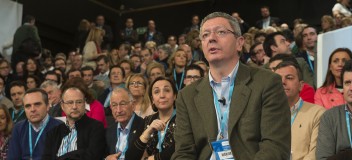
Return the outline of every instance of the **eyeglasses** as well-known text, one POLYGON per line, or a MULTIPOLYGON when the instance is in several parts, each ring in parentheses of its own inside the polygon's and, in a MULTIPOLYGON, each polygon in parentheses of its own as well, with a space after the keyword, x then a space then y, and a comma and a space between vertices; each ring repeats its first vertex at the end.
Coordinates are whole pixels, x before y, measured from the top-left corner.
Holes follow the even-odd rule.
POLYGON ((9 69, 9 66, 3 66, 5 67, 0 67, 0 70, 7 69, 9 69))
POLYGON ((67 101, 63 101, 61 102, 70 107, 71 107, 75 104, 77 106, 83 106, 85 102, 85 100, 80 100, 72 101, 74 100, 71 100, 67 101))
POLYGON ((114 76, 117 75, 122 75, 122 73, 120 72, 113 72, 110 74, 114 76))
POLYGON ((128 84, 131 86, 143 86, 145 85, 141 82, 137 81, 133 81, 128 84))
POLYGON ((112 102, 111 101, 110 107, 115 108, 117 108, 119 106, 123 108, 127 107, 130 102, 131 101, 121 101, 120 103, 112 102))
POLYGON ((188 75, 187 74, 186 79, 192 79, 197 80, 201 78, 200 76, 194 75, 196 76, 188 75))
POLYGON ((201 40, 205 40, 209 38, 211 34, 211 33, 215 33, 216 36, 220 38, 222 38, 229 34, 232 34, 236 36, 238 35, 234 32, 228 29, 224 28, 219 28, 214 31, 206 31, 200 34, 200 38, 201 40))
POLYGON ((265 51, 262 49, 257 49, 259 50, 255 51, 255 54, 263 53, 265 51))

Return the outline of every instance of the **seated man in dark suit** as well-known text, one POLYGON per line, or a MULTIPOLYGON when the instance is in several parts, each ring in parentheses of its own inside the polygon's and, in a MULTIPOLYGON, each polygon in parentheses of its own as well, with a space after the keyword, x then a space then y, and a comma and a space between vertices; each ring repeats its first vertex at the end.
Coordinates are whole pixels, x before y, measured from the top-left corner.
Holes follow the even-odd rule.
POLYGON ((265 29, 270 26, 280 26, 281 22, 280 24, 280 19, 276 17, 271 17, 270 15, 270 11, 268 6, 262 6, 260 10, 261 10, 262 19, 257 21, 256 23, 256 27, 260 29, 265 29))
POLYGON ((133 98, 131 94, 127 89, 118 87, 113 90, 110 100, 110 106, 115 122, 108 127, 106 135, 108 154, 105 160, 115 160, 120 158, 125 159, 125 154, 129 146, 133 145, 134 139, 139 137, 143 131, 143 123, 144 125, 143 119, 135 114, 134 111, 133 98))
POLYGON ((48 95, 49 103, 50 108, 48 112, 50 116, 55 117, 62 117, 62 111, 60 103, 61 101, 61 92, 60 88, 57 84, 56 82, 50 80, 46 80, 48 81, 44 81, 41 85, 40 88, 44 90, 48 95))
POLYGON ((64 88, 63 87, 61 106, 62 109, 66 115, 66 123, 61 124, 55 127, 50 131, 48 132, 47 137, 45 144, 44 154, 42 155, 42 159, 75 159, 94 160, 103 159, 106 145, 105 140, 105 132, 103 124, 95 119, 89 118, 86 114, 85 106, 86 102, 84 94, 82 90, 78 88, 68 86, 70 87, 64 88))

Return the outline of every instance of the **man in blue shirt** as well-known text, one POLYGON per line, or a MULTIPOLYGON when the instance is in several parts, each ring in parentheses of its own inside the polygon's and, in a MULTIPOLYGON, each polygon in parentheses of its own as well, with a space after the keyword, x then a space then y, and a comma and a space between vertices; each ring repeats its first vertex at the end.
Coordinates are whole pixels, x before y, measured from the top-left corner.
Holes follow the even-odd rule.
POLYGON ((125 154, 128 148, 132 145, 136 138, 139 138, 143 131, 143 127, 144 123, 142 118, 136 115, 134 112, 133 98, 130 92, 126 88, 122 88, 118 87, 113 90, 110 100, 110 107, 112 111, 112 114, 114 118, 116 123, 110 126, 107 130, 106 138, 108 147, 108 155, 105 160, 110 160, 123 159, 125 158, 125 154))
POLYGON ((46 133, 52 128, 60 124, 61 122, 57 120, 52 118, 48 115, 49 105, 48 96, 46 92, 41 89, 35 88, 29 90, 25 93, 23 98, 24 110, 28 120, 23 120, 17 123, 14 128, 12 134, 9 144, 8 159, 40 159, 41 156, 45 147, 44 142, 46 138, 46 133))

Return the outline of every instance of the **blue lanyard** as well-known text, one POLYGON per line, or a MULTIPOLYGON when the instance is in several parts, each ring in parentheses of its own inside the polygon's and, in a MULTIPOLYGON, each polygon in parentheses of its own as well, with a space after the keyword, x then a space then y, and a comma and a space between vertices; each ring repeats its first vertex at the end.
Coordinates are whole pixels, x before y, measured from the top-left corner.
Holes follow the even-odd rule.
POLYGON ((15 120, 15 110, 13 110, 12 115, 12 119, 15 124, 17 121, 21 116, 24 112, 23 108, 15 120))
MULTIPOLYGON (((214 103, 216 108, 218 124, 218 128, 220 137, 221 140, 224 137, 225 127, 228 121, 228 117, 229 113, 230 103, 228 103, 228 105, 222 115, 221 117, 220 101, 219 103, 217 95, 213 88, 214 103), (220 127, 219 125, 220 122, 220 127)), ((228 101, 230 102, 233 93, 234 87, 234 81, 233 81, 230 86, 228 101)))
POLYGON ((183 69, 180 83, 178 85, 177 82, 176 71, 174 68, 173 75, 174 73, 174 78, 176 86, 177 91, 179 91, 181 88, 183 83, 184 75, 184 69, 183 69))
POLYGON ((313 73, 314 75, 314 68, 312 64, 312 60, 311 62, 310 57, 307 50, 306 55, 307 53, 307 59, 309 66, 313 73))
MULTIPOLYGON (((128 125, 125 129, 128 129, 128 131, 126 139, 126 143, 125 148, 124 148, 120 157, 125 154, 128 148, 129 133, 130 133, 131 128, 135 115, 136 114, 133 114, 130 121, 128 125)), ((115 149, 116 147, 116 153, 118 153, 120 144, 121 140, 122 141, 120 137, 120 131, 118 127, 117 128, 117 135, 118 139, 115 149)))
POLYGON ((297 109, 297 110, 293 116, 291 116, 291 126, 292 126, 297 115, 303 104, 303 100, 301 99, 300 98, 300 103, 297 109))
POLYGON ((50 116, 49 118, 48 116, 44 123, 37 137, 33 148, 32 144, 32 132, 31 130, 32 126, 30 122, 29 123, 29 142, 30 154, 31 159, 33 154, 33 149, 34 147, 35 148, 42 134, 44 129, 45 129, 46 126, 49 121, 50 116))
POLYGON ((350 117, 348 112, 350 111, 346 110, 346 120, 347 128, 349 139, 349 141, 352 148, 351 134, 350 127, 350 117))
POLYGON ((164 134, 162 135, 161 136, 161 131, 158 131, 158 141, 157 148, 159 149, 159 153, 162 152, 162 147, 161 147, 163 142, 166 135, 167 130, 170 122, 172 118, 176 115, 176 109, 174 109, 169 121, 166 125, 164 130, 164 134))

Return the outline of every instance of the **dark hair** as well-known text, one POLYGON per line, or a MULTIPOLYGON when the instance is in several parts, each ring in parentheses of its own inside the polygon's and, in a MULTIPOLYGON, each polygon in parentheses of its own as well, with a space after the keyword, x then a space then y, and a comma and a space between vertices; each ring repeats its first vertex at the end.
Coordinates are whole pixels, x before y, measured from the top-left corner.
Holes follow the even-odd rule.
POLYGON ((27 70, 28 61, 31 60, 35 63, 36 67, 36 69, 32 75, 36 75, 38 78, 42 78, 43 75, 42 74, 40 71, 41 71, 41 67, 40 69, 41 66, 38 61, 34 58, 28 58, 25 62, 23 69, 23 74, 25 78, 29 76, 30 75, 28 69, 27 70))
POLYGON ((202 68, 195 64, 190 64, 192 65, 187 66, 185 70, 186 75, 187 77, 187 72, 190 70, 195 70, 199 71, 201 77, 204 77, 204 70, 202 68))
POLYGON ((82 74, 81 71, 77 69, 72 68, 67 72, 67 76, 68 78, 70 73, 78 71, 81 75, 82 78, 82 74))
POLYGON ((290 66, 292 66, 296 69, 299 80, 300 81, 304 80, 303 79, 302 71, 298 64, 291 61, 283 61, 277 65, 274 70, 276 71, 278 69, 290 66))
POLYGON ((271 9, 267 6, 265 5, 264 5, 259 8, 261 9, 265 8, 269 10, 271 9))
POLYGON ((28 75, 26 78, 26 84, 29 77, 30 78, 34 79, 34 80, 36 84, 36 88, 38 88, 42 82, 38 76, 34 75, 28 75))
MULTIPOLYGON (((94 98, 90 92, 88 88, 85 84, 83 79, 79 77, 74 77, 70 79, 62 86, 62 93, 64 93, 67 89, 74 88, 76 88, 80 90, 83 94, 88 104, 92 103, 95 99, 94 98)), ((62 95, 63 96, 65 94, 62 94, 62 95)))
POLYGON ((35 17, 31 15, 26 15, 23 20, 23 23, 29 23, 33 20, 35 20, 35 17))
MULTIPOLYGON (((57 77, 57 82, 55 83, 60 84, 61 84, 61 80, 60 75, 59 75, 53 70, 54 71, 50 71, 46 72, 45 77, 44 75, 44 80, 46 80, 46 76, 49 75, 53 75, 57 77)), ((60 68, 59 70, 61 71, 60 68)))
POLYGON ((109 56, 101 55, 96 58, 96 62, 99 62, 100 60, 104 60, 105 63, 109 63, 109 58, 107 57, 109 56))
POLYGON ((61 83, 64 83, 66 80, 66 76, 65 71, 62 71, 64 70, 60 68, 56 68, 53 70, 55 73, 56 70, 62 73, 59 75, 59 78, 61 83), (61 76, 62 78, 62 82, 61 81, 61 76))
POLYGON ((17 80, 18 81, 14 81, 10 83, 10 86, 9 89, 12 90, 10 89, 16 86, 19 87, 24 87, 25 90, 27 90, 27 86, 21 81, 17 80))
POLYGON ((318 31, 314 26, 310 25, 307 26, 303 28, 301 34, 303 39, 303 31, 308 28, 313 28, 314 29, 316 34, 318 34, 318 32, 316 31, 318 31))
POLYGON ((83 76, 83 71, 92 71, 93 75, 94 73, 94 69, 90 66, 86 66, 82 68, 81 69, 81 73, 83 76))
POLYGON ((346 72, 352 72, 352 59, 351 59, 347 61, 346 61, 341 73, 341 81, 343 84, 344 74, 346 72))
POLYGON ((278 54, 273 57, 271 59, 270 57, 269 64, 277 60, 288 61, 294 62, 294 63, 298 64, 298 62, 294 56, 287 54, 278 54))
POLYGON ((254 51, 255 47, 258 47, 256 46, 263 44, 261 42, 257 42, 253 44, 250 48, 249 52, 250 56, 255 56, 256 54, 254 51))
POLYGON ((25 92, 24 96, 25 96, 30 93, 40 92, 42 96, 42 98, 46 105, 49 105, 48 95, 43 89, 37 88, 31 88, 33 89, 29 89, 25 92))
POLYGON ((294 41, 294 36, 292 31, 288 29, 285 29, 281 31, 286 40, 291 43, 292 42, 294 41))
MULTIPOLYGON (((148 92, 151 103, 152 101, 153 103, 152 91, 154 84, 159 81, 164 80, 168 81, 170 84, 172 88, 174 95, 178 96, 177 95, 178 92, 175 84, 171 79, 161 76, 163 77, 157 77, 151 84, 149 88, 149 94, 148 92)), ((155 110, 155 112, 159 110, 157 108, 154 103, 153 105, 152 103, 152 108, 154 112, 155 110)), ((174 103, 174 107, 176 107, 175 105, 174 103)))
MULTIPOLYGON (((6 64, 10 65, 9 61, 8 61, 5 59, 0 59, 0 65, 4 63, 8 63, 6 64)), ((9 65, 9 67, 10 67, 10 66, 9 65)))
POLYGON ((258 32, 254 35, 254 39, 255 39, 262 36, 266 37, 268 35, 264 32, 258 31, 260 32, 258 32))
POLYGON ((279 35, 285 36, 280 32, 275 32, 273 33, 272 33, 266 36, 265 40, 263 44, 263 47, 265 52, 267 56, 272 57, 272 51, 271 47, 272 45, 277 46, 275 39, 275 38, 278 34, 279 35))
MULTIPOLYGON (((321 87, 321 88, 330 86, 331 84, 335 83, 335 78, 330 69, 330 67, 328 67, 325 80, 322 86, 321 87)), ((336 49, 332 52, 332 53, 329 58, 328 65, 329 66, 330 66, 332 59, 332 57, 336 54, 334 53, 341 52, 346 52, 349 56, 351 60, 352 58, 352 53, 350 49, 346 48, 338 48, 336 49)), ((325 91, 328 92, 328 90, 325 91)))
POLYGON ((118 65, 114 65, 110 67, 110 71, 108 75, 109 78, 111 78, 111 73, 112 69, 117 68, 118 68, 122 71, 122 75, 124 79, 125 75, 126 77, 124 69, 118 65))
MULTIPOLYGON (((129 52, 126 54, 130 55, 131 53, 131 49, 132 51, 131 45, 128 43, 123 43, 119 45, 119 48, 123 46, 125 50, 126 50, 129 52)), ((121 57, 119 58, 123 58, 125 57, 121 57)))

